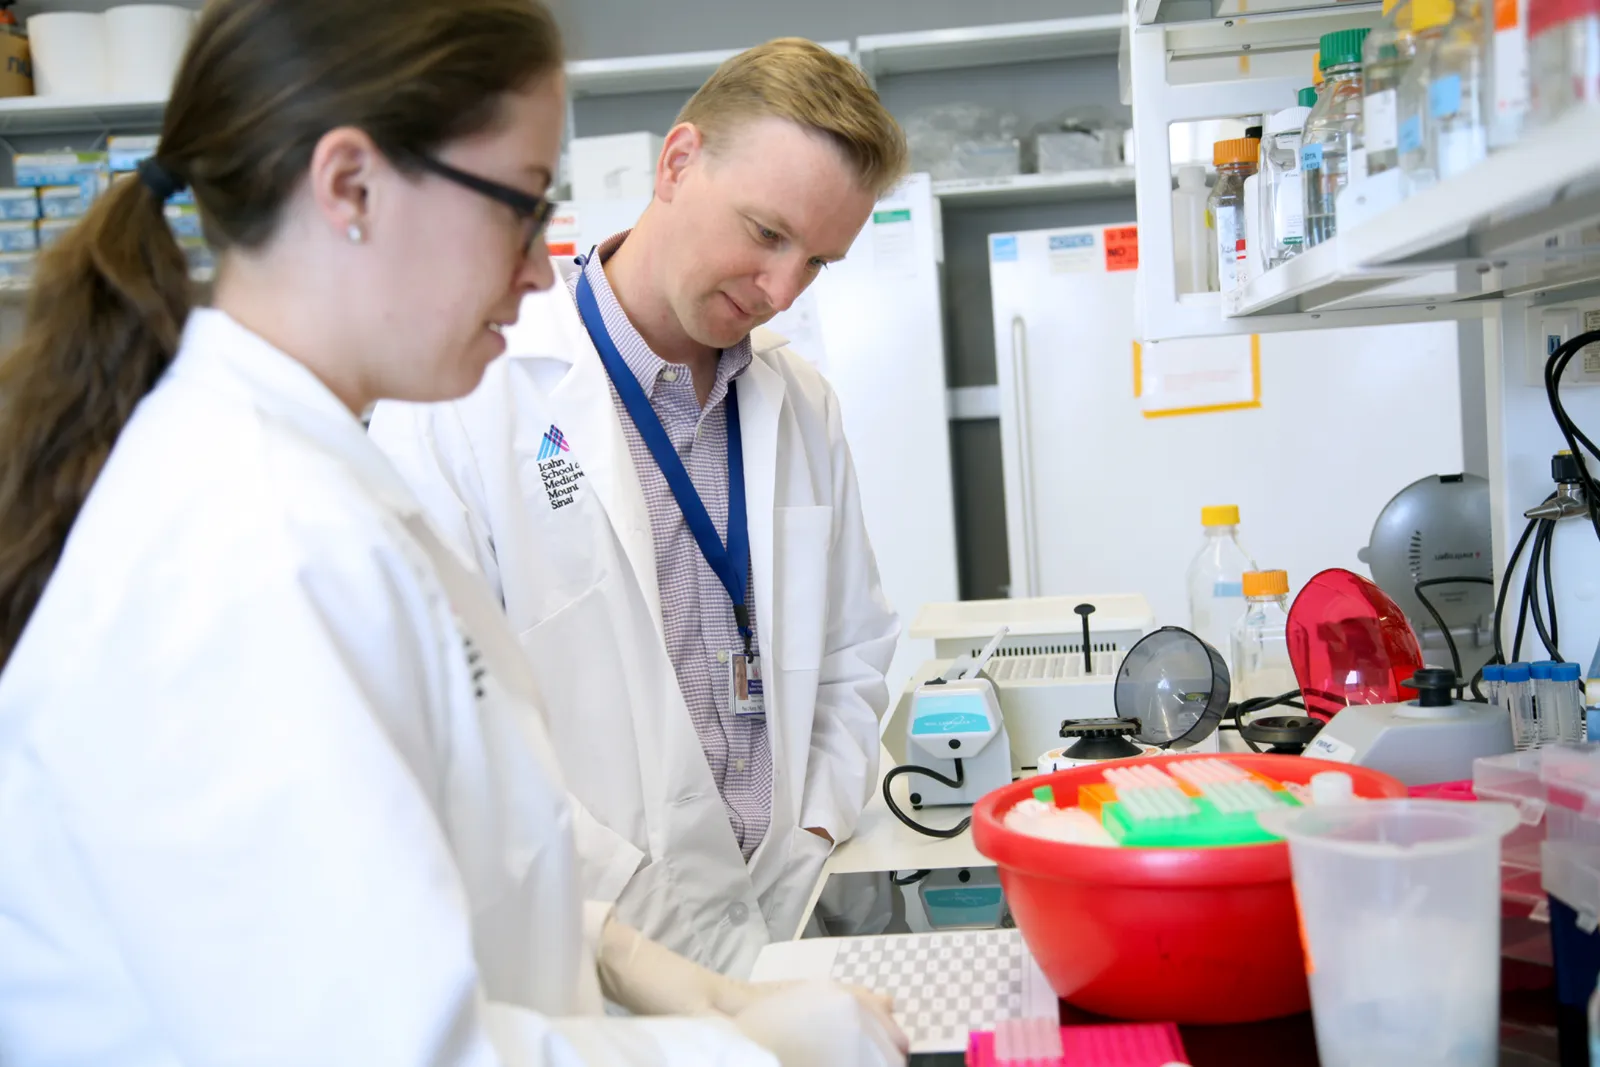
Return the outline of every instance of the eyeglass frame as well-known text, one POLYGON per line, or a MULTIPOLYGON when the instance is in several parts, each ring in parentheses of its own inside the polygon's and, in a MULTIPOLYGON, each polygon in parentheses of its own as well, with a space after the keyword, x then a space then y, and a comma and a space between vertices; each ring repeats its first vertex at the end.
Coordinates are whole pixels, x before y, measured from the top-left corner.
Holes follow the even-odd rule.
POLYGON ((523 250, 524 259, 531 254, 533 247, 545 232, 556 209, 556 202, 548 197, 533 195, 504 184, 463 171, 430 156, 419 154, 413 157, 416 163, 424 169, 459 186, 492 200, 510 209, 522 224, 529 227, 523 250))

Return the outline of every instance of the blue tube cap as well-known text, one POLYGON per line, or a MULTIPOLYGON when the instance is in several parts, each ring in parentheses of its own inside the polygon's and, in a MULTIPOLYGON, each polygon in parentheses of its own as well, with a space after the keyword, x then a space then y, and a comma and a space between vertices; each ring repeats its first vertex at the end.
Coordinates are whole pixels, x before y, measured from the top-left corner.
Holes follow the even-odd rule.
POLYGON ((1504 666, 1504 681, 1508 683, 1517 683, 1530 681, 1530 666, 1525 663, 1515 663, 1504 666))
POLYGON ((1554 668, 1558 665, 1553 661, 1537 661, 1530 664, 1531 677, 1536 680, 1552 680, 1554 668))
POLYGON ((1580 680, 1581 674, 1578 664, 1574 663, 1560 663, 1555 665, 1553 677, 1555 681, 1566 682, 1576 682, 1580 680))
POLYGON ((1483 666, 1482 675, 1482 680, 1486 682, 1498 682, 1504 680, 1505 669, 1503 665, 1495 664, 1483 666))

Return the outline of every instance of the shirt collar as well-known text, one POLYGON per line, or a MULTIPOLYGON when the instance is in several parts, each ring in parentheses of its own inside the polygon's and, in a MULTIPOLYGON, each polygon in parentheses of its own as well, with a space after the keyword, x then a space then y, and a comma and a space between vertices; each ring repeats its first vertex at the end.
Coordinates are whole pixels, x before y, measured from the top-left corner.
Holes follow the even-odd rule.
MULTIPOLYGON (((638 381, 648 397, 652 398, 661 373, 673 365, 657 355, 627 317, 609 283, 603 265, 620 247, 631 231, 620 232, 603 241, 586 259, 582 271, 589 281, 602 317, 623 360, 638 381)), ((748 334, 733 347, 722 350, 718 365, 717 379, 708 399, 708 406, 720 400, 733 380, 742 375, 754 360, 751 339, 748 334)), ((568 281, 569 288, 575 293, 578 278, 575 273, 568 281)))

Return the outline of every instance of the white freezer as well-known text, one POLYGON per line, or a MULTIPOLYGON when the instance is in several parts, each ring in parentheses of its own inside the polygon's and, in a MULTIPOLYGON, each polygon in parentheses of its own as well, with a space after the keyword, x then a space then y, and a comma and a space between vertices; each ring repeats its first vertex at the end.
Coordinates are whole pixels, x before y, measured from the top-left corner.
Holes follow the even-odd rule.
MULTIPOLYGON (((1369 574, 1356 557, 1384 504, 1402 487, 1425 475, 1462 470, 1458 354, 1454 324, 1430 324, 1272 334, 1259 337, 1259 408, 1147 419, 1135 391, 1134 270, 1106 270, 1106 230, 1103 226, 990 236, 1012 596, 1053 595, 1089 588, 1124 589, 1148 596, 1159 624, 1187 625, 1186 569, 1201 543, 1200 509, 1207 504, 1239 504, 1242 541, 1263 568, 1287 568, 1294 592, 1318 570, 1338 566, 1369 574)), ((1222 344, 1233 361, 1249 360, 1251 337, 1164 342, 1163 366, 1187 355, 1210 366, 1222 344)))

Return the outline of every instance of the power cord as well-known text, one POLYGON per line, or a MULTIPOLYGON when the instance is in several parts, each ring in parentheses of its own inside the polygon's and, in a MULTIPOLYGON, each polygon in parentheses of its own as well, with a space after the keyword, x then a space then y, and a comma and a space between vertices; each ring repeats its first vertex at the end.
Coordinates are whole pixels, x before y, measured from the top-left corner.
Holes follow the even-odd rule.
POLYGON ((1254 753, 1261 753, 1266 751, 1244 735, 1245 717, 1275 706, 1286 706, 1296 708, 1303 711, 1307 710, 1301 699, 1302 691, 1296 690, 1274 697, 1262 697, 1252 698, 1231 705, 1224 717, 1224 723, 1220 728, 1238 731, 1241 739, 1254 753), (1231 718, 1231 724, 1226 721, 1231 718))
POLYGON ((963 761, 959 758, 954 759, 955 779, 948 778, 936 771, 913 764, 901 765, 892 769, 885 775, 882 785, 882 795, 891 813, 906 826, 916 832, 932 838, 947 839, 956 837, 967 830, 971 822, 970 815, 962 819, 957 825, 948 829, 929 827, 917 822, 901 810, 892 795, 891 788, 893 782, 899 777, 912 774, 919 774, 930 778, 952 789, 960 788, 964 783, 964 772, 963 761))
MULTIPOLYGON (((1439 627, 1444 636, 1451 658, 1454 673, 1457 678, 1462 677, 1462 663, 1455 640, 1441 614, 1422 592, 1423 589, 1446 584, 1483 584, 1494 588, 1495 584, 1494 579, 1478 576, 1463 576, 1420 580, 1414 584, 1414 593, 1439 627)), ((1457 696, 1462 691, 1458 687, 1457 696)))

